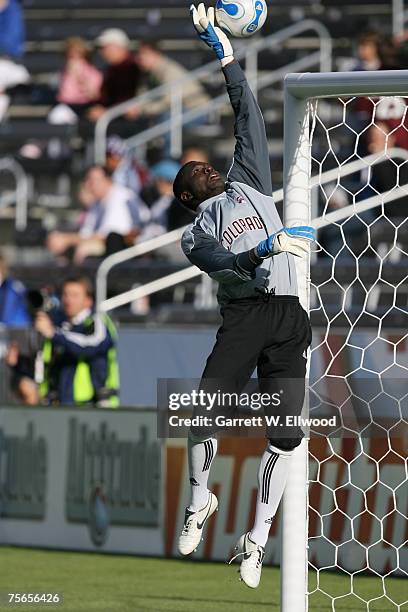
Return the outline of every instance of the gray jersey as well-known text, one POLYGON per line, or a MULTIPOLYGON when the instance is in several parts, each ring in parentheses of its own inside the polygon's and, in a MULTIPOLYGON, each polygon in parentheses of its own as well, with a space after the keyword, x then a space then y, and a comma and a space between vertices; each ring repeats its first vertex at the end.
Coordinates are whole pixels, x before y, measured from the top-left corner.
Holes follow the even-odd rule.
POLYGON ((232 165, 227 176, 226 191, 220 195, 209 199, 200 204, 195 222, 187 228, 182 237, 182 248, 189 260, 219 282, 218 300, 222 304, 234 299, 257 295, 256 290, 267 291, 279 295, 297 295, 297 284, 295 266, 292 254, 282 253, 264 260, 253 273, 247 272, 237 265, 237 255, 253 248, 270 235, 283 227, 273 200, 268 148, 263 117, 239 64, 234 62, 224 68, 228 92, 235 115, 235 132, 236 143, 232 165))

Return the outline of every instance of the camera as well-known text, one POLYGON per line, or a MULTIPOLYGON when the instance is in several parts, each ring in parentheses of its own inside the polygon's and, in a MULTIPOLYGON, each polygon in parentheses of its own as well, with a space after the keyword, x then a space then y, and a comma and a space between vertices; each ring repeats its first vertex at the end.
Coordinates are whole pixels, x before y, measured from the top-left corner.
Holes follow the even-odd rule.
POLYGON ((39 311, 47 312, 48 313, 59 307, 59 300, 52 291, 48 288, 44 288, 40 290, 35 290, 37 289, 27 291, 26 298, 28 308, 30 316, 34 319, 39 311))

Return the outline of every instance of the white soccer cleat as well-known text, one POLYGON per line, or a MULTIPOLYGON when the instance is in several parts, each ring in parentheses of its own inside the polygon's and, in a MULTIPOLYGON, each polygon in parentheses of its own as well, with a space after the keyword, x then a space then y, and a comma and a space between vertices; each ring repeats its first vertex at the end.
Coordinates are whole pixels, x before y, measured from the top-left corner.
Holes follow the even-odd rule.
POLYGON ((248 532, 240 537, 235 548, 236 553, 228 563, 232 563, 238 556, 243 556, 240 567, 240 573, 241 579, 249 588, 257 588, 260 582, 262 567, 265 551, 263 547, 250 540, 248 532))
POLYGON ((179 538, 178 547, 180 554, 184 555, 188 555, 195 551, 202 538, 203 528, 208 519, 218 508, 218 501, 216 496, 210 491, 208 503, 200 510, 196 512, 192 512, 188 508, 186 509, 184 525, 182 532, 179 538))

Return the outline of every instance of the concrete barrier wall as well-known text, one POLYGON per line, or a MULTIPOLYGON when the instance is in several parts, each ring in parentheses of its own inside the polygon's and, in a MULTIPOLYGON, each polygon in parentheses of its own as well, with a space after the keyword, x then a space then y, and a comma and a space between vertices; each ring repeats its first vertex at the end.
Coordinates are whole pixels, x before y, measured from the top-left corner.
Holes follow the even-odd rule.
MULTIPOLYGON (((0 544, 160 556, 177 556, 177 541, 189 496, 185 440, 158 441, 156 437, 156 416, 154 410, 104 410, 1 407, 0 412, 0 544)), ((351 571, 363 567, 366 562, 364 547, 370 547, 370 567, 381 574, 395 567, 396 552, 399 548, 399 568, 408 566, 408 549, 402 546, 405 538, 408 489, 401 485, 405 477, 406 441, 393 439, 390 453, 387 438, 366 440, 366 453, 358 453, 357 439, 338 441, 338 454, 332 452, 325 439, 311 440, 310 479, 310 558, 316 568, 332 565, 334 547, 350 540, 350 521, 353 520, 354 536, 361 544, 354 541, 339 549, 338 564, 351 571), (348 486, 349 473, 347 461, 358 455, 352 469, 353 486, 348 486), (320 537, 322 528, 320 517, 324 517, 324 537, 320 537)), ((220 510, 210 519, 205 540, 194 556, 201 559, 226 560, 239 535, 251 528, 254 517, 259 459, 266 440, 250 438, 224 439, 220 441, 218 454, 211 472, 209 487, 219 496, 220 510)), ((280 564, 280 517, 279 512, 272 525, 266 563, 280 564)))

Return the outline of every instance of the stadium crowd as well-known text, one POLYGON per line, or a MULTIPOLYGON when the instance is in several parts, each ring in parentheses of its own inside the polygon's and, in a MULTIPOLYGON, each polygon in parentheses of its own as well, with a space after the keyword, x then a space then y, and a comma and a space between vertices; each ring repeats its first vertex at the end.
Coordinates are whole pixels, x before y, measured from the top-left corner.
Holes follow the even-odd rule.
MULTIPOLYGON (((137 241, 152 237, 188 222, 191 217, 173 200, 171 184, 183 160, 172 160, 168 154, 169 142, 165 140, 153 163, 148 164, 146 157, 139 151, 129 150, 119 135, 114 135, 108 140, 106 166, 89 166, 80 183, 77 200, 73 205, 80 207, 77 224, 68 231, 62 227, 48 235, 46 246, 60 264, 71 260, 81 264, 87 257, 108 255, 137 241)), ((188 73, 184 67, 161 52, 154 42, 141 41, 136 54, 130 51, 130 40, 125 31, 117 28, 105 29, 94 41, 87 41, 79 37, 71 37, 65 41, 64 64, 55 89, 52 78, 48 85, 53 103, 47 121, 55 125, 79 123, 79 133, 90 135, 94 123, 110 108, 159 85, 167 85, 185 77, 188 73), (92 48, 97 49, 104 63, 104 69, 97 67, 92 58, 92 48)), ((0 0, 0 121, 7 119, 7 108, 16 89, 30 101, 33 96, 29 82, 29 75, 23 64, 25 34, 22 8, 18 0, 0 0)), ((146 126, 169 117, 171 97, 167 94, 157 100, 129 108, 122 121, 117 123, 118 132, 133 133, 141 125, 146 126)), ((202 84, 194 80, 183 89, 183 106, 190 110, 210 100, 202 84)), ((38 139, 32 142, 28 139, 19 152, 21 158, 38 159, 45 153, 47 144, 38 139)), ((207 152, 195 149, 185 152, 184 159, 191 158, 191 153, 203 161, 207 160, 207 152)), ((66 142, 56 148, 68 156, 66 142)))
MULTIPOLYGON (((0 254, 0 324, 9 330, 5 361, 8 367, 10 385, 15 400, 30 405, 41 403, 52 405, 91 403, 100 406, 116 406, 118 402, 119 380, 116 353, 116 333, 112 320, 95 314, 92 281, 82 274, 65 278, 59 292, 53 287, 42 287, 37 291, 27 291, 20 281, 11 276, 6 256, 0 254)), ((44 244, 59 266, 70 264, 80 266, 86 259, 107 256, 135 243, 151 238, 186 224, 191 220, 191 214, 174 201, 172 185, 181 163, 194 159, 207 160, 207 152, 198 148, 186 149, 181 160, 170 159, 166 150, 168 143, 164 141, 161 155, 151 164, 128 148, 120 135, 113 135, 108 139, 105 165, 88 165, 80 181, 77 194, 78 214, 74 224, 63 224, 48 233, 44 244)), ((108 108, 125 101, 150 88, 182 78, 186 73, 185 68, 168 58, 150 41, 140 44, 137 54, 130 53, 130 40, 123 30, 111 28, 102 32, 94 42, 106 66, 102 70, 92 62, 92 44, 79 37, 69 38, 65 43, 64 66, 59 76, 53 107, 48 116, 50 124, 81 123, 81 129, 89 130, 108 108)), ((14 91, 23 84, 29 92, 29 74, 23 64, 24 24, 20 3, 15 0, 2 0, 0 6, 0 121, 7 119, 7 110, 14 91)), ((147 124, 155 118, 167 118, 171 99, 167 96, 155 103, 130 108, 124 119, 132 124, 141 116, 147 124)), ((186 108, 192 108, 209 100, 201 83, 191 82, 185 93, 186 108)), ((41 143, 28 141, 21 149, 21 155, 35 158, 42 154, 41 143)), ((174 258, 180 257, 175 249, 174 258)))

